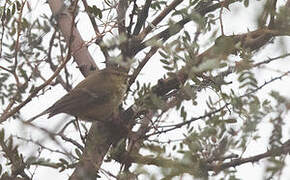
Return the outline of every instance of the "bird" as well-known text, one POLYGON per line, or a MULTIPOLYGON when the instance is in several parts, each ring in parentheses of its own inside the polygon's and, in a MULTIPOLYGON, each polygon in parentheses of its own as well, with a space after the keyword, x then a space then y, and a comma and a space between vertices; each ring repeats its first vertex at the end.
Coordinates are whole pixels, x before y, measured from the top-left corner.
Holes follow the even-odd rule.
POLYGON ((127 89, 128 77, 127 73, 120 69, 114 68, 105 68, 105 69, 93 72, 82 81, 78 85, 47 109, 39 114, 33 117, 25 122, 30 123, 39 117, 48 114, 48 119, 56 115, 61 113, 65 113, 76 117, 81 120, 90 122, 97 121, 104 121, 113 115, 114 116, 118 114, 120 106, 125 95, 127 89))

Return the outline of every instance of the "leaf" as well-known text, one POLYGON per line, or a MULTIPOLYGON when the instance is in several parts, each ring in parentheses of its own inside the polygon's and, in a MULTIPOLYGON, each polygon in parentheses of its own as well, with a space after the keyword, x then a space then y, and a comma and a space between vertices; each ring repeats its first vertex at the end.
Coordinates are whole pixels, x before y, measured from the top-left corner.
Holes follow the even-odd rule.
POLYGON ((30 156, 30 158, 29 156, 25 162, 28 166, 29 165, 36 163, 34 162, 37 162, 37 158, 33 156, 30 156))
POLYGON ((189 31, 184 31, 184 35, 185 33, 186 40, 191 41, 191 38, 188 32, 189 31))
POLYGON ((166 58, 170 57, 169 56, 161 51, 159 51, 159 53, 162 57, 166 59, 166 58))
POLYGON ((168 61, 164 59, 160 59, 161 63, 168 65, 170 65, 170 61, 169 63, 168 61))
POLYGON ((17 9, 19 12, 22 6, 19 1, 16 1, 17 9))
POLYGON ((216 59, 208 59, 208 60, 202 63, 197 67, 192 67, 192 71, 196 73, 204 72, 207 71, 212 70, 219 67, 219 63, 220 64, 218 60, 216 59))
POLYGON ((186 113, 185 109, 183 105, 180 111, 180 115, 183 119, 185 121, 187 117, 187 111, 186 113))
POLYGON ((70 163, 66 162, 68 161, 62 158, 60 158, 59 161, 63 164, 68 165, 70 163))
POLYGON ((189 99, 195 100, 196 98, 196 93, 194 93, 194 92, 190 85, 188 83, 181 89, 183 90, 185 95, 186 95, 185 100, 191 100, 189 99))
POLYGON ((76 155, 80 158, 82 155, 81 151, 80 150, 76 148, 75 151, 76 155))
POLYGON ((14 15, 16 10, 16 5, 14 4, 13 3, 12 10, 11 14, 14 15))
POLYGON ((237 121, 237 120, 233 118, 228 118, 230 119, 226 119, 225 122, 231 124, 232 123, 236 123, 237 121))
POLYGON ((163 66, 163 68, 169 71, 173 71, 175 69, 173 67, 165 66, 163 66))
POLYGON ((249 0, 244 0, 244 6, 247 7, 249 6, 249 0))
POLYGON ((94 5, 93 4, 92 11, 95 16, 100 18, 101 20, 102 16, 102 12, 101 9, 98 8, 94 5))

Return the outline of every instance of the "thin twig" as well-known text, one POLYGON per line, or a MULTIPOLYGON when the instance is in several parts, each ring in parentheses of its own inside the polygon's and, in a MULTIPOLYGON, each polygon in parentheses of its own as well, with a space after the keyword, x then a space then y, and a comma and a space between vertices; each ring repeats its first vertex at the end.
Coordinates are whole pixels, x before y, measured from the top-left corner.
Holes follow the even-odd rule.
POLYGON ((286 54, 272 58, 267 58, 269 59, 255 64, 254 63, 253 67, 257 67, 263 64, 267 64, 273 61, 278 60, 282 58, 284 58, 288 56, 290 56, 290 53, 286 53, 286 54))
POLYGON ((151 48, 149 52, 148 52, 144 58, 139 64, 137 68, 135 70, 130 78, 129 82, 128 89, 130 89, 130 87, 135 81, 137 77, 143 68, 154 54, 157 52, 158 48, 159 47, 155 46, 151 48))
POLYGON ((89 14, 89 7, 86 0, 82 0, 83 4, 85 8, 85 10, 87 13, 89 17, 93 27, 98 40, 98 38, 102 38, 101 34, 98 28, 98 26, 94 18, 91 14, 90 12, 89 14))
MULTIPOLYGON (((159 128, 166 128, 171 127, 171 128, 156 132, 154 132, 142 137, 143 138, 147 138, 153 135, 164 133, 174 130, 183 126, 188 125, 195 121, 202 119, 206 117, 209 117, 219 112, 229 105, 231 104, 229 103, 225 103, 223 106, 218 109, 215 110, 198 117, 192 118, 190 120, 175 124, 171 125, 160 126, 159 128)), ((261 89, 265 86, 277 80, 278 80, 287 75, 290 73, 290 71, 288 71, 286 72, 280 76, 274 78, 266 82, 262 85, 258 87, 243 95, 239 96, 238 97, 238 98, 242 98, 250 95, 256 92, 261 89)))
POLYGON ((223 24, 222 16, 223 8, 225 6, 222 5, 220 10, 219 17, 220 24, 221 30, 221 34, 224 35, 224 31, 223 24))
POLYGON ((102 45, 104 33, 101 33, 96 22, 94 17, 90 14, 88 8, 89 10, 89 7, 86 0, 82 0, 83 3, 86 11, 89 17, 95 32, 96 36, 96 44, 99 45, 100 48, 105 58, 106 62, 109 60, 109 55, 108 51, 106 47, 102 45))
POLYGON ((174 130, 183 126, 186 125, 190 124, 195 121, 202 119, 206 117, 208 117, 217 113, 224 109, 228 104, 226 104, 220 108, 215 110, 216 111, 212 111, 201 116, 195 118, 191 118, 190 120, 180 123, 172 125, 162 126, 160 126, 160 128, 173 127, 165 130, 164 130, 156 132, 154 132, 143 137, 143 138, 147 138, 153 135, 164 133, 174 130))
POLYGON ((15 50, 14 61, 14 65, 12 69, 12 71, 14 75, 15 81, 16 79, 16 84, 19 89, 20 86, 20 82, 18 77, 16 73, 16 70, 18 66, 18 54, 20 47, 19 43, 20 39, 20 37, 22 29, 22 24, 21 20, 24 6, 25 6, 27 0, 23 1, 25 2, 22 2, 19 12, 19 16, 17 20, 17 33, 15 45, 15 50))
POLYGON ((137 39, 141 40, 141 41, 146 37, 148 33, 150 33, 153 28, 154 27, 158 25, 168 14, 180 4, 183 0, 175 0, 170 4, 148 25, 147 26, 143 31, 139 34, 137 39))
POLYGON ((277 80, 279 80, 283 78, 283 77, 288 75, 290 72, 290 71, 288 71, 279 76, 271 79, 272 80, 267 81, 262 85, 256 88, 251 90, 247 93, 243 95, 239 96, 239 98, 245 97, 250 95, 256 92, 261 89, 265 86, 277 80))
POLYGON ((7 20, 6 17, 7 19, 6 12, 6 6, 8 2, 9 1, 5 1, 3 8, 2 6, 3 10, 2 8, 3 14, 1 18, 2 26, 2 28, 0 42, 0 58, 2 58, 2 52, 3 40, 5 29, 5 20, 7 20))
POLYGON ((251 162, 251 163, 260 161, 262 159, 274 156, 280 156, 283 154, 288 154, 290 151, 289 140, 283 144, 280 148, 276 148, 268 151, 264 153, 256 155, 251 157, 245 158, 234 159, 229 162, 221 164, 213 165, 208 164, 207 166, 207 170, 212 171, 218 172, 231 167, 235 167, 243 164, 251 162))
MULTIPOLYGON (((184 25, 191 21, 191 19, 189 18, 185 18, 174 24, 176 25, 171 26, 159 33, 155 35, 147 40, 143 42, 138 46, 134 49, 134 53, 136 54, 142 50, 143 49, 147 47, 146 45, 148 42, 161 40, 164 42, 172 36, 176 34, 181 31, 184 27, 184 25)), ((198 15, 203 16, 208 13, 211 12, 215 11, 223 5, 224 1, 200 9, 196 9, 195 14, 200 14, 198 15)), ((230 0, 226 3, 231 4, 239 1, 237 0, 230 0)), ((141 32, 138 37, 140 38, 142 32, 141 32)), ((145 30, 144 28, 143 33, 145 30)), ((142 40, 144 39, 139 39, 142 40)))
MULTIPOLYGON (((4 122, 6 120, 10 117, 14 115, 17 112, 24 106, 29 102, 36 96, 38 92, 51 83, 53 79, 57 76, 64 67, 68 61, 69 61, 71 57, 70 53, 69 53, 65 60, 64 60, 51 77, 45 82, 41 85, 35 88, 29 96, 17 106, 15 107, 11 110, 9 110, 10 109, 9 106, 7 106, 6 110, 3 112, 7 112, 5 113, 3 113, 0 118, 0 123, 4 122), (6 111, 7 109, 8 107, 8 111, 6 111)), ((14 99, 13 97, 12 99, 14 99)))
MULTIPOLYGON (((65 152, 61 151, 57 149, 53 149, 45 146, 40 143, 40 141, 35 141, 31 139, 29 139, 22 137, 15 135, 17 136, 13 136, 13 137, 18 139, 27 143, 32 143, 38 146, 42 149, 49 150, 47 151, 58 153, 63 155, 67 155, 65 156, 69 155, 65 152)), ((78 158, 76 158, 74 157, 76 159, 78 158)), ((72 155, 71 156, 73 157, 72 155)))

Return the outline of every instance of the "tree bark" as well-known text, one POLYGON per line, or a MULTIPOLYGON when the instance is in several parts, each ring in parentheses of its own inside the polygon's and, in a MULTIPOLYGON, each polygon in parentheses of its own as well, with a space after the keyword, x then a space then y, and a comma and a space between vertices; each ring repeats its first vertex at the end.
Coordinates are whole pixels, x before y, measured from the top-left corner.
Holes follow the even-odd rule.
MULTIPOLYGON (((97 172, 101 165, 103 161, 103 159, 112 143, 113 139, 107 127, 103 123, 93 122, 88 134, 87 140, 85 144, 85 148, 81 158, 74 171, 70 179, 73 180, 79 180, 87 179, 89 180, 97 178, 97 172)), ((67 43, 70 43, 71 49, 72 54, 81 71, 84 76, 88 76, 88 75, 92 69, 98 69, 92 57, 89 52, 87 47, 74 23, 72 14, 68 11, 64 5, 63 0, 48 0, 49 5, 51 9, 53 15, 56 19, 58 26, 64 37, 67 43)))
POLYGON ((63 0, 48 0, 49 5, 52 12, 52 16, 54 16, 57 22, 57 24, 64 37, 66 42, 71 44, 68 45, 71 47, 72 56, 74 57, 75 61, 78 65, 82 74, 86 77, 90 72, 92 70, 98 69, 95 62, 92 57, 88 50, 87 46, 85 42, 82 38, 76 26, 73 21, 74 19, 71 13, 67 9, 64 4, 63 0))

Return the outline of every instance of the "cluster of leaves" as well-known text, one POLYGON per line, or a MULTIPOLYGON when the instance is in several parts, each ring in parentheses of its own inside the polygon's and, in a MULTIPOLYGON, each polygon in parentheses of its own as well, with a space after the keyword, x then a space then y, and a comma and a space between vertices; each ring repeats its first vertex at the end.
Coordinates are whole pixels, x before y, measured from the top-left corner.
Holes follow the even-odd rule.
MULTIPOLYGON (((151 109, 155 114, 151 123, 152 128, 146 143, 142 144, 140 154, 130 154, 138 165, 136 173, 147 174, 142 165, 154 165, 159 166, 164 177, 168 179, 187 173, 195 177, 208 177, 211 165, 219 165, 231 159, 237 157, 230 154, 231 150, 239 150, 243 153, 246 149, 249 141, 261 138, 257 130, 260 123, 272 112, 280 112, 271 121, 273 129, 269 142, 270 148, 274 149, 281 146, 282 128, 283 123, 282 114, 285 110, 281 110, 279 106, 273 107, 270 101, 261 99, 256 93, 260 88, 256 75, 252 71, 252 54, 238 45, 232 43, 232 39, 225 36, 217 38, 215 32, 213 32, 208 44, 215 42, 216 47, 213 52, 222 55, 214 59, 206 59, 201 63, 198 56, 201 45, 197 43, 199 34, 212 32, 218 18, 218 14, 208 14, 203 17, 195 12, 213 3, 211 0, 203 1, 194 0, 189 2, 188 6, 174 11, 172 15, 185 21, 194 21, 198 26, 198 32, 194 36, 187 30, 182 31, 181 35, 171 37, 171 41, 165 44, 153 41, 146 45, 159 47, 160 62, 167 73, 165 77, 174 78, 177 72, 185 70, 189 78, 183 85, 161 97, 153 93, 151 84, 141 84, 137 80, 135 90, 131 93, 137 106, 141 107, 141 110, 151 109), (179 111, 181 123, 172 125, 170 131, 185 131, 183 138, 179 143, 169 141, 165 147, 157 139, 155 143, 151 143, 151 138, 168 130, 162 126, 161 116, 172 107, 179 111), (185 101, 191 100, 193 107, 202 104, 197 101, 199 95, 204 95, 204 89, 210 89, 218 96, 217 100, 206 94, 207 106, 201 116, 195 118, 187 111, 185 101), (231 69, 232 65, 227 56, 222 54, 230 54, 236 47, 240 48, 238 54, 242 60, 235 64, 235 71, 230 71, 225 76, 221 71, 226 68, 231 69), (222 86, 232 86, 224 80, 228 74, 234 74, 238 76, 237 81, 240 87, 232 89, 228 92, 223 90, 222 86), (141 155, 142 150, 148 150, 151 155, 145 156, 141 155), (202 123, 191 124, 197 120, 202 120, 202 123), (237 128, 231 128, 233 123, 237 124, 237 128), (171 145, 172 151, 167 150, 171 145), (237 88, 242 94, 237 93, 237 88), (171 107, 168 102, 173 103, 171 107)), ((50 19, 44 16, 42 22, 38 19, 31 23, 23 17, 19 22, 15 16, 15 12, 20 10, 21 4, 17 1, 5 10, 5 27, 11 30, 7 32, 7 42, 3 43, 3 47, 10 51, 4 51, 3 58, 12 72, 1 73, 0 82, 0 97, 3 104, 7 103, 6 100, 19 93, 14 99, 20 102, 23 93, 33 90, 33 86, 29 89, 28 83, 31 79, 35 80, 42 77, 37 68, 43 61, 41 57, 51 57, 43 46, 43 36, 51 31, 50 19), (21 83, 9 82, 9 78, 13 80, 13 75, 18 77, 21 83), (29 48, 14 48, 19 46, 29 48), (12 58, 19 58, 17 62, 12 58), (20 31, 23 36, 19 38, 20 31)), ((47 166, 60 169, 60 171, 75 167, 75 164, 69 162, 65 159, 60 159, 58 163, 52 163, 48 160, 35 157, 28 157, 26 161, 13 145, 12 137, 4 139, 4 129, 0 134, 1 150, 11 166, 18 163, 21 167, 12 168, 12 175, 22 175, 24 169, 29 169, 31 165, 47 166), (12 151, 13 156, 9 155, 12 151)), ((126 141, 121 141, 111 153, 108 162, 112 159, 117 160, 126 153, 126 141)), ((266 170, 273 175, 280 171, 285 164, 279 160, 273 158, 268 161, 273 164, 266 170)), ((121 35, 106 44, 108 51, 119 47, 122 43, 128 41, 121 35)), ((103 11, 96 6, 89 6, 88 13, 99 19, 103 19, 103 11)), ((151 5, 152 11, 159 12, 168 3, 164 1, 153 1, 151 5)), ((176 22, 170 20, 168 24, 170 31, 167 36, 180 30, 176 22)), ((287 100, 275 92, 270 95, 280 104, 286 104, 287 100)), ((223 171, 229 177, 234 179, 234 171, 223 171)), ((77 157, 81 158, 81 152, 76 150, 77 157)), ((104 1, 108 6, 112 6, 111 1, 104 1)), ((250 1, 244 0, 244 5, 248 6, 250 1)), ((124 58, 118 55, 114 60, 119 60, 124 58)), ((122 174, 124 179, 131 174, 122 174)), ((9 172, 4 172, 2 176, 8 176, 9 172)), ((147 173, 152 178, 156 175, 147 173)), ((63 41, 59 38, 61 47, 63 41)), ((50 66, 55 65, 50 61, 50 66)), ((158 83, 163 84, 162 79, 158 83)))
POLYGON ((39 36, 39 32, 43 32, 45 34, 50 31, 50 27, 48 24, 48 19, 44 19, 42 24, 38 18, 33 22, 31 22, 24 17, 17 17, 16 11, 17 12, 22 16, 20 12, 23 4, 18 1, 14 1, 14 3, 7 1, 7 8, 2 7, 2 10, 5 10, 2 15, 2 24, 4 29, 1 33, 3 38, 2 41, 3 41, 1 49, 3 50, 1 55, 2 59, 2 65, 5 65, 7 71, 1 71, 1 83, 0 81, 1 92, 0 98, 3 106, 8 101, 4 101, 13 98, 13 99, 19 102, 21 101, 24 93, 29 91, 28 81, 32 79, 36 80, 36 78, 39 78, 39 71, 36 71, 38 64, 37 60, 33 61, 33 59, 39 58, 40 54, 47 54, 47 50, 43 48, 42 41, 42 36, 43 35, 39 36))
MULTIPOLYGON (((188 131, 185 139, 180 144, 180 152, 184 153, 188 160, 181 162, 188 162, 189 158, 192 163, 198 164, 197 161, 207 162, 213 159, 218 160, 223 159, 225 153, 233 149, 240 149, 242 153, 246 150, 248 142, 252 140, 256 140, 261 137, 258 131, 258 126, 266 116, 277 109, 271 106, 269 100, 260 98, 256 93, 260 88, 254 73, 252 72, 252 61, 250 60, 252 56, 247 49, 240 48, 240 57, 244 59, 236 64, 239 86, 238 91, 243 92, 240 96, 234 89, 227 93, 221 91, 221 85, 226 85, 226 81, 219 82, 217 78, 212 81, 214 83, 208 83, 207 86, 212 86, 220 96, 221 100, 214 102, 209 96, 208 107, 212 112, 218 109, 218 105, 222 100, 226 105, 231 114, 229 118, 228 110, 223 110, 204 119, 206 127, 196 129, 191 126, 187 126, 188 131), (239 122, 242 122, 235 130, 227 125, 239 122), (189 149, 182 150, 185 145, 189 149), (190 155, 190 158, 186 155, 190 155), (196 159, 198 156, 199 160, 196 159)), ((188 32, 184 31, 185 36, 165 45, 159 53, 161 57, 160 61, 164 64, 164 68, 168 73, 169 76, 180 69, 180 62, 184 65, 190 62, 194 65, 198 49, 198 45, 191 41, 188 32), (182 56, 179 52, 183 52, 182 56)), ((205 79, 196 76, 194 73, 215 70, 224 66, 227 64, 216 65, 212 66, 212 64, 207 62, 203 64, 206 67, 200 70, 194 69, 190 77, 192 81, 185 86, 190 97, 195 103, 197 87, 201 87, 205 79)), ((272 144, 281 140, 281 117, 280 121, 276 121, 273 128, 272 144)), ((173 174, 168 173, 168 166, 163 173, 168 178, 178 175, 183 174, 182 165, 176 166, 181 168, 171 168, 173 174)), ((231 43, 223 42, 219 42, 220 49, 230 49, 231 43)), ((181 117, 185 120, 187 119, 187 113, 179 103, 181 117)), ((230 177, 234 178, 233 171, 225 171, 230 177)), ((281 164, 276 166, 275 170, 281 170, 281 164)), ((177 14, 185 14, 185 11, 176 13, 177 14)), ((249 1, 244 1, 246 7, 249 1)), ((277 146, 281 147, 281 141, 277 146)), ((176 162, 176 160, 172 160, 171 163, 176 162)), ((194 168, 188 173, 192 173, 194 168)), ((199 175, 193 173, 195 177, 199 175)), ((175 144, 173 149, 176 149, 175 144)), ((168 164, 168 159, 165 160, 168 164)), ((199 167, 198 170, 203 169, 199 167)), ((160 101, 158 104, 162 104, 160 101)))

